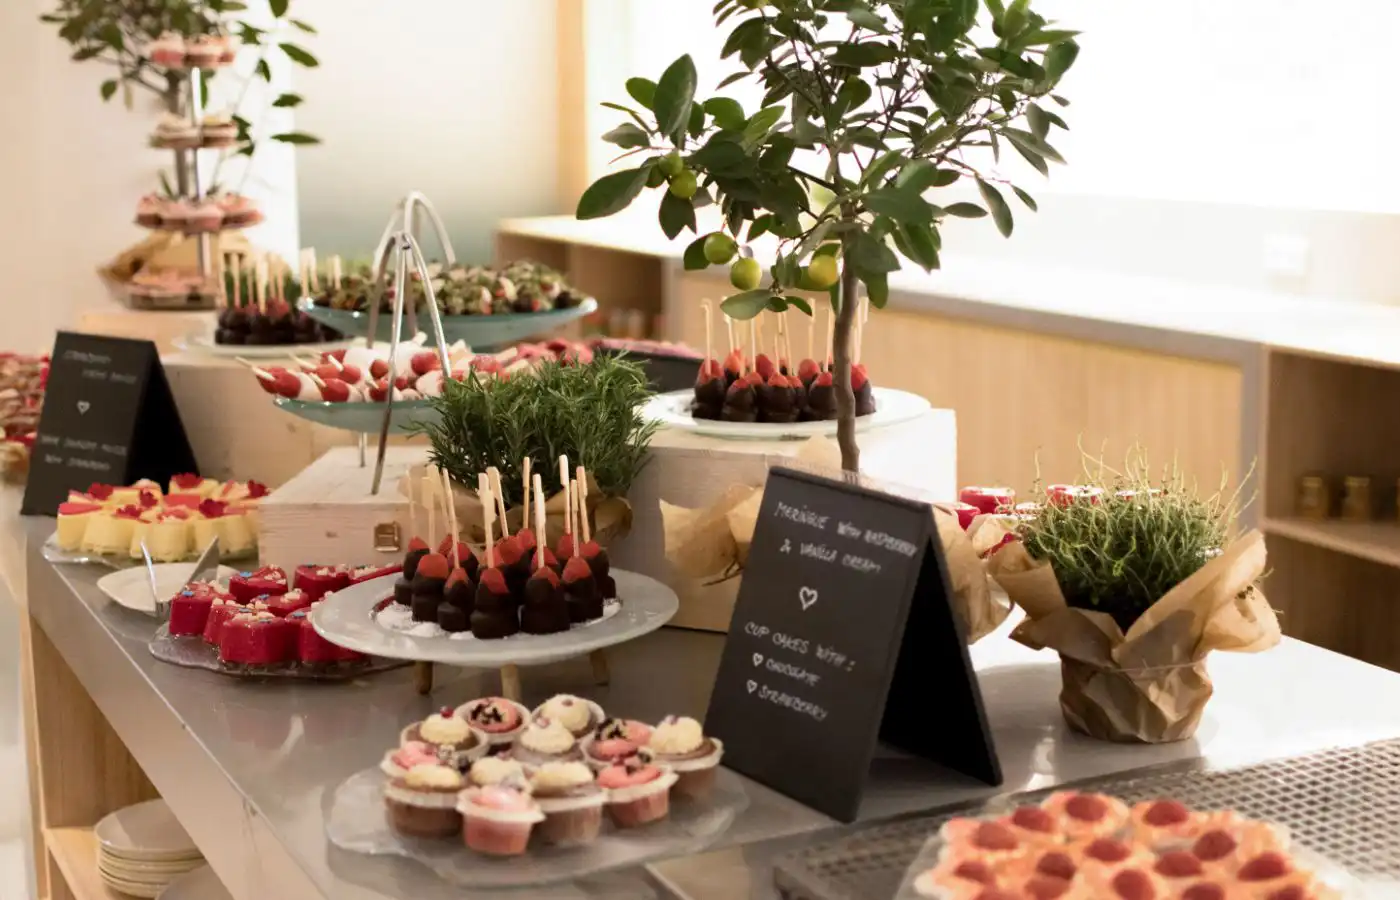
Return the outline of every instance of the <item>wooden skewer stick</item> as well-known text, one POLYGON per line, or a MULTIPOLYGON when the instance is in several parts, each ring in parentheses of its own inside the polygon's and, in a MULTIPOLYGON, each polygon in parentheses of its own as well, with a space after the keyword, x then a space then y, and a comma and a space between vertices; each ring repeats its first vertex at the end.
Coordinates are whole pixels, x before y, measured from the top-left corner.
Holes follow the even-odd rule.
POLYGON ((332 281, 335 289, 340 289, 342 285, 342 262, 341 258, 338 254, 331 257, 331 263, 332 281))
POLYGON ((814 311, 808 318, 807 358, 815 360, 814 353, 814 340, 816 315, 814 311))
POLYGON ((407 483, 409 504, 408 511, 409 539, 419 536, 416 527, 416 512, 414 502, 414 479, 408 478, 407 483))
POLYGON ((758 352, 756 325, 757 316, 749 320, 749 371, 756 369, 756 359, 758 352))
POLYGON ((568 460, 567 455, 560 455, 559 460, 559 471, 561 483, 565 494, 566 512, 564 523, 564 532, 566 536, 572 534, 572 512, 571 493, 569 489, 568 466, 568 460))
POLYGON ((541 475, 535 474, 532 479, 533 489, 535 502, 534 509, 535 520, 534 525, 537 535, 536 564, 538 569, 545 566, 544 557, 547 542, 545 538, 545 503, 541 475))
POLYGON ((221 252, 218 266, 217 277, 219 285, 219 290, 215 297, 216 307, 229 307, 229 290, 228 285, 230 272, 229 261, 229 254, 221 252))
POLYGON ((332 354, 328 354, 325 358, 337 371, 342 372, 344 371, 345 367, 339 358, 332 354))
MULTIPOLYGON (((522 468, 523 506, 523 514, 521 530, 532 528, 531 511, 531 496, 532 492, 531 469, 531 459, 527 456, 523 459, 522 468)), ((537 544, 540 536, 536 534, 537 544)))
POLYGON ((506 509, 499 469, 493 466, 487 469, 487 474, 491 484, 493 494, 499 507, 500 526, 503 539, 509 538, 510 534, 506 517, 506 509))
POLYGON ((319 292, 320 286, 318 269, 319 267, 315 248, 313 247, 307 249, 308 257, 308 269, 310 290, 314 293, 319 292))
POLYGON ((438 471, 444 492, 444 498, 450 530, 453 561, 454 567, 461 567, 459 534, 455 512, 455 505, 452 500, 451 481, 447 473, 440 469, 438 471))
POLYGON ((325 382, 313 372, 307 373, 307 377, 319 388, 325 388, 325 382))
POLYGON ((731 356, 736 347, 733 324, 733 319, 725 313, 724 318, 728 335, 728 351, 731 356))
POLYGON ((275 376, 271 373, 243 357, 234 357, 235 361, 247 366, 258 378, 267 381, 275 380, 275 376))
POLYGON ((712 322, 713 312, 711 301, 708 299, 701 300, 701 307, 704 315, 705 335, 705 357, 706 361, 713 358, 713 353, 712 349, 713 343, 713 326, 712 322))
POLYGON ((489 476, 482 472, 478 477, 478 496, 482 511, 485 532, 486 554, 486 561, 488 568, 494 564, 494 518, 495 514, 489 476))
POLYGON ((588 520, 586 472, 584 466, 578 465, 576 472, 576 479, 578 494, 579 516, 580 533, 585 544, 591 540, 591 530, 588 520))
POLYGON ((436 528, 436 502, 435 497, 436 491, 432 488, 429 476, 425 474, 422 485, 422 494, 427 510, 428 542, 437 541, 436 528))
POLYGON ((299 251, 298 268, 298 282, 301 295, 304 296, 308 293, 308 262, 307 249, 303 248, 299 251))
POLYGON ((254 263, 254 278, 253 293, 250 299, 254 300, 260 309, 265 309, 268 289, 268 262, 265 256, 260 254, 254 263))
POLYGON ((233 304, 241 307, 242 254, 235 253, 233 257, 233 304))
POLYGON ((826 350, 822 365, 826 370, 834 360, 833 354, 834 342, 834 325, 835 313, 834 309, 829 309, 827 319, 827 333, 826 350))

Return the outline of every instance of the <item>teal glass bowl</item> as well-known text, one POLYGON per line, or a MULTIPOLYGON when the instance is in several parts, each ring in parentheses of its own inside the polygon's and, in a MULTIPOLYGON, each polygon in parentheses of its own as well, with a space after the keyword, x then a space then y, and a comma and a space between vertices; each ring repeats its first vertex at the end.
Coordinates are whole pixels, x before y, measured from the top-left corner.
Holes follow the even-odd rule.
MULTIPOLYGON (((278 397, 273 400, 279 408, 303 419, 328 427, 366 434, 378 434, 383 424, 384 404, 374 402, 360 402, 338 403, 319 401, 307 401, 278 397)), ((403 400, 394 402, 389 433, 404 434, 415 424, 437 422, 441 415, 426 400, 403 400)))
MULTIPOLYGON (((541 312, 480 315, 446 315, 442 317, 444 336, 449 344, 460 340, 476 350, 505 347, 533 337, 548 334, 569 323, 592 314, 598 307, 597 301, 589 297, 576 307, 541 312)), ((297 307, 315 320, 348 335, 367 338, 369 327, 369 316, 367 312, 343 310, 318 306, 305 299, 297 307)), ((390 337, 391 314, 381 313, 376 340, 388 341, 390 337)), ((419 311, 417 318, 418 328, 431 336, 431 319, 425 311, 419 311)))

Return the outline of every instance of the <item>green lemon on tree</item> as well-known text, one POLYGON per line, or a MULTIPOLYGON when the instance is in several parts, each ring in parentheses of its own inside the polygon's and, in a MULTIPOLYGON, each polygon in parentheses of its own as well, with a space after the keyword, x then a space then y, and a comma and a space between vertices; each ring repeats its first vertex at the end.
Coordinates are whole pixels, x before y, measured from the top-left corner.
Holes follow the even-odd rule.
POLYGON ((732 238, 720 232, 715 232, 706 237, 703 246, 704 257, 711 265, 722 265, 728 263, 734 256, 737 250, 737 244, 732 238))
POLYGON ((730 272, 731 285, 742 291, 750 291, 758 288, 762 278, 762 269, 757 260, 752 258, 742 258, 734 262, 730 272))
POLYGON ((672 178, 680 174, 684 167, 682 159, 677 151, 673 151, 660 158, 658 162, 658 169, 668 178, 672 178))
POLYGON ((822 255, 813 258, 806 268, 804 273, 807 284, 811 285, 810 289, 817 290, 825 290, 835 284, 839 276, 837 262, 832 256, 822 255))
POLYGON ((670 193, 679 198, 685 200, 693 198, 697 191, 698 185, 694 172, 687 170, 683 170, 670 179, 669 189, 670 193))

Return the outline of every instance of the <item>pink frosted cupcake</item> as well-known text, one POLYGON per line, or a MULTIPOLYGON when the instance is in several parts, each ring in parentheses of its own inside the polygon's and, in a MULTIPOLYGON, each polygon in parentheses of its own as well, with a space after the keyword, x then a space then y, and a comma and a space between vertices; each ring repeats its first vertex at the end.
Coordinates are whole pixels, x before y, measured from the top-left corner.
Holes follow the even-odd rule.
POLYGON ((492 748, 504 748, 512 744, 525 728, 529 718, 529 711, 520 704, 501 697, 488 697, 472 701, 457 708, 457 714, 466 720, 471 727, 481 733, 492 748))
POLYGON ((664 818, 669 814, 669 793, 676 780, 676 774, 668 768, 653 764, 648 752, 644 751, 599 772, 597 783, 608 792, 607 809, 614 823, 620 828, 638 827, 664 818))
POLYGON ((462 825, 461 817, 457 811, 458 797, 464 786, 462 776, 455 769, 440 765, 417 765, 407 771, 403 776, 392 779, 385 789, 385 800, 390 825, 395 831, 411 837, 434 838, 452 837, 460 832, 462 825))
POLYGON ((411 741, 386 753, 380 767, 383 772, 391 778, 403 778, 413 767, 421 765, 438 765, 442 763, 434 746, 420 741, 411 741))
POLYGON ((464 843, 470 849, 490 856, 516 856, 525 853, 533 827, 544 819, 544 814, 527 792, 500 785, 463 791, 458 800, 457 810, 464 819, 464 843))
POLYGON ((538 827, 538 836, 544 843, 559 846, 574 846, 588 843, 596 839, 601 829, 603 807, 607 800, 607 793, 596 783, 592 769, 580 762, 553 762, 544 764, 535 771, 530 779, 531 791, 545 818, 538 827))
POLYGON ((653 729, 647 746, 653 753, 657 762, 669 767, 678 775, 674 790, 678 796, 702 799, 712 791, 723 752, 722 741, 704 736, 701 724, 696 720, 688 717, 668 716, 653 729))
POLYGON ((601 769, 632 756, 650 740, 652 729, 646 724, 633 720, 607 719, 589 736, 584 739, 582 746, 586 761, 596 769, 601 769))

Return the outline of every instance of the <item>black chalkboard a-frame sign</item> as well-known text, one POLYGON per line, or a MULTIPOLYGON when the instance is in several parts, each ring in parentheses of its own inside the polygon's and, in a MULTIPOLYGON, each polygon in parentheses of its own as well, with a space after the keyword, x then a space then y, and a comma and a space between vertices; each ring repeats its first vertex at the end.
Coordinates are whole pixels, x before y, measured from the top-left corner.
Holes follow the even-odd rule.
POLYGON ((95 482, 122 486, 147 477, 164 486, 172 475, 199 471, 154 344, 149 341, 59 332, 54 345, 43 411, 31 457, 30 470, 21 511, 27 515, 54 515, 71 490, 85 490, 95 482))
POLYGON ((995 786, 1002 782, 1001 772, 960 622, 949 603, 951 588, 931 506, 864 486, 789 469, 771 469, 706 721, 707 732, 725 742, 724 764, 839 820, 855 820, 878 739, 995 786))

